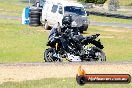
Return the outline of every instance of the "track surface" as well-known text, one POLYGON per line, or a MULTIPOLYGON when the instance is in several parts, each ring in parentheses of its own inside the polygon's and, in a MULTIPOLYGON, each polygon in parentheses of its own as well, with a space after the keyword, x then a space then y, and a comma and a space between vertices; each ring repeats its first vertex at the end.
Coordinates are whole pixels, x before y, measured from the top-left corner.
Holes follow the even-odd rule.
POLYGON ((98 62, 100 63, 74 63, 68 62, 70 63, 23 63, 5 64, 0 64, 0 82, 1 84, 5 82, 13 81, 15 82, 29 80, 38 80, 46 78, 62 78, 75 77, 77 73, 77 71, 79 66, 82 65, 82 68, 87 72, 85 73, 92 74, 124 74, 128 74, 132 75, 132 62, 126 62, 104 63, 98 62))

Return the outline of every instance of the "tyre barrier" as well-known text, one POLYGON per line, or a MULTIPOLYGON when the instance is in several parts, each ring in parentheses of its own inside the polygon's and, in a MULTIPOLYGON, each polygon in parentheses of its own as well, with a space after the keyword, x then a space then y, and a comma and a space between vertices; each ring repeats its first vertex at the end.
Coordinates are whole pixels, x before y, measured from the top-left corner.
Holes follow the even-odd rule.
POLYGON ((29 15, 29 25, 32 26, 39 26, 41 24, 40 19, 42 13, 42 9, 38 8, 30 8, 29 15))
POLYGON ((106 13, 92 11, 87 11, 87 15, 88 14, 99 16, 111 17, 116 18, 127 19, 132 20, 132 16, 127 16, 119 14, 114 14, 108 13, 104 12, 106 13))

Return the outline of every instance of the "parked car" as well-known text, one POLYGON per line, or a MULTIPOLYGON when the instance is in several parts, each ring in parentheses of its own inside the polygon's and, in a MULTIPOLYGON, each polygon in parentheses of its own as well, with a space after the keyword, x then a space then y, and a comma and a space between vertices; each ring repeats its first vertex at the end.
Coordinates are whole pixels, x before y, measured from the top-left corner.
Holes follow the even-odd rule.
POLYGON ((70 2, 62 0, 46 0, 43 4, 42 15, 42 17, 41 21, 44 26, 45 29, 47 30, 54 25, 58 23, 58 25, 62 26, 62 21, 63 17, 67 15, 71 15, 72 17, 73 22, 76 22, 77 26, 80 30, 82 32, 87 30, 88 28, 89 22, 89 18, 88 20, 87 14, 85 10, 83 5, 79 3, 71 1, 70 2))

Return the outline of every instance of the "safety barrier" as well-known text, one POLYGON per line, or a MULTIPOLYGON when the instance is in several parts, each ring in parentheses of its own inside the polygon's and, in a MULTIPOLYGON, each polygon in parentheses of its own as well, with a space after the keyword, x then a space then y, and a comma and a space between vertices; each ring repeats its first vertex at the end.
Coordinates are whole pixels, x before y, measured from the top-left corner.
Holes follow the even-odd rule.
POLYGON ((116 18, 127 19, 132 20, 132 16, 127 16, 119 14, 115 14, 104 12, 106 13, 92 11, 87 11, 87 14, 99 16, 111 17, 116 18))

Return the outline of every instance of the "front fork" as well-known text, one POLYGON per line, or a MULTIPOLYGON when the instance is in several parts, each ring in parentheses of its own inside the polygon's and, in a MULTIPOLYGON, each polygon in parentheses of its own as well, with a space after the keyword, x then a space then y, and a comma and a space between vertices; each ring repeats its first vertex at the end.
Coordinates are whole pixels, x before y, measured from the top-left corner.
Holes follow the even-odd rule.
POLYGON ((58 44, 57 42, 55 46, 56 50, 57 52, 58 50, 58 44))
POLYGON ((56 43, 55 47, 54 51, 55 49, 54 53, 55 52, 53 56, 55 57, 60 61, 62 61, 58 52, 58 43, 56 43))

